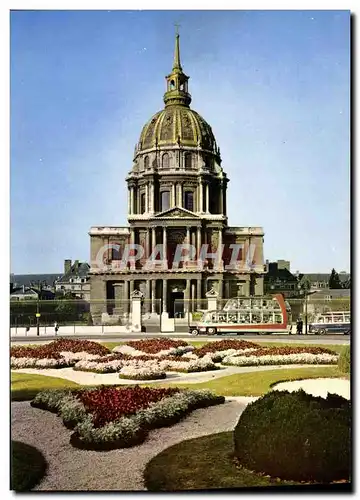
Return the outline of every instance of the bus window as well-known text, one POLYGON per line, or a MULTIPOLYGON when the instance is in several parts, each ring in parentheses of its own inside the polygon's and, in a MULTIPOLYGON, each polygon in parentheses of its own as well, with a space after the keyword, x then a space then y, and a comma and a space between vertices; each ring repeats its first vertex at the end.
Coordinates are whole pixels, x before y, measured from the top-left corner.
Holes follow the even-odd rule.
POLYGON ((279 324, 283 323, 282 322, 282 315, 277 314, 276 316, 275 314, 275 322, 279 324))
POLYGON ((252 316, 252 323, 261 323, 261 318, 259 314, 255 313, 253 313, 252 316))
POLYGON ((350 322, 350 315, 345 315, 345 322, 350 322))
POLYGON ((237 314, 235 313, 236 314, 232 313, 234 314, 229 314, 228 319, 229 317, 229 322, 232 323, 237 323, 237 314))

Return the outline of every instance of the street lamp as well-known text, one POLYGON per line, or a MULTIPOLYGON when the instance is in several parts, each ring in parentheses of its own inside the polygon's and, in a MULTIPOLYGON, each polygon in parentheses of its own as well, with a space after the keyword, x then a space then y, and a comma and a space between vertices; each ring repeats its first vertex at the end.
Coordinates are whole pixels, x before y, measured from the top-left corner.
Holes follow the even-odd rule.
POLYGON ((308 292, 310 288, 310 284, 308 281, 304 281, 302 284, 298 283, 298 288, 300 292, 301 295, 304 295, 305 315, 305 334, 309 333, 308 332, 308 316, 307 312, 308 312, 307 308, 308 304, 307 299, 309 294, 308 292))
POLYGON ((46 281, 44 280, 45 281, 37 280, 39 281, 31 282, 31 286, 33 286, 35 288, 37 284, 37 288, 38 291, 37 296, 37 305, 36 312, 37 330, 37 336, 39 336, 40 332, 40 319, 41 315, 39 311, 40 296, 42 289, 43 285, 46 285, 46 281))

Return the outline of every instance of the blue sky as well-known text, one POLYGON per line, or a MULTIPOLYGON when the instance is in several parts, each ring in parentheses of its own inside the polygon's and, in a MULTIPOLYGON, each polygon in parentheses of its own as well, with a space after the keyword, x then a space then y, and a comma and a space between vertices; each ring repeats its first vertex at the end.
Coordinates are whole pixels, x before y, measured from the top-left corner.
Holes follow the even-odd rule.
POLYGON ((291 269, 303 272, 330 272, 331 268, 349 271, 350 264, 350 19, 347 11, 15 11, 11 15, 11 84, 11 151, 11 273, 61 273, 64 258, 89 260, 90 246, 88 231, 91 225, 126 225, 127 195, 125 177, 132 165, 134 146, 146 121, 163 106, 165 78, 172 66, 175 21, 180 23, 182 65, 186 74, 190 75, 189 87, 193 98, 191 106, 211 124, 221 150, 223 168, 229 176, 228 205, 229 225, 262 226, 265 232, 264 257, 269 260, 286 259, 291 261, 291 269))

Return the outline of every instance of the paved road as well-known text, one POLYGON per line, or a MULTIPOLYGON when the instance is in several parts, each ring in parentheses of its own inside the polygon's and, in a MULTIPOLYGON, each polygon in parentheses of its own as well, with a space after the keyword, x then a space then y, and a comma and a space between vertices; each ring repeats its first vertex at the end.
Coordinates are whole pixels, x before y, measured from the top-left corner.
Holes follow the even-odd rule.
MULTIPOLYGON (((213 336, 192 336, 188 334, 180 333, 150 333, 134 334, 130 335, 125 333, 123 334, 94 336, 84 335, 85 336, 77 335, 63 336, 63 338, 82 339, 104 342, 120 342, 128 340, 132 340, 145 339, 159 337, 166 337, 176 339, 203 341, 214 341, 226 338, 231 339, 241 339, 258 342, 262 342, 305 343, 310 344, 314 343, 319 344, 350 344, 350 336, 338 335, 326 335, 322 336, 312 335, 289 335, 285 334, 279 335, 261 335, 247 334, 240 336, 233 335, 213 336)), ((21 337, 11 338, 12 344, 33 344, 47 342, 54 340, 59 337, 47 335, 38 337, 21 337)))

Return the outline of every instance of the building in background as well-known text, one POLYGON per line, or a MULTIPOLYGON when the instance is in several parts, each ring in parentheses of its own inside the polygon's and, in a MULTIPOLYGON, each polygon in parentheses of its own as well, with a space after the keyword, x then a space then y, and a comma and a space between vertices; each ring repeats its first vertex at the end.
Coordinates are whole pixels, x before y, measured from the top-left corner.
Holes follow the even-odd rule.
POLYGON ((120 315, 125 312, 132 292, 137 289, 142 292, 149 313, 156 314, 160 312, 159 303, 163 311, 171 317, 175 314, 175 300, 183 304, 183 314, 192 311, 209 290, 213 288, 219 293, 219 298, 227 298, 239 295, 262 295, 264 270, 263 255, 263 241, 264 233, 262 227, 228 227, 226 187, 229 180, 221 165, 221 154, 210 125, 197 112, 190 108, 191 98, 188 86, 189 77, 183 72, 180 60, 179 35, 176 35, 174 63, 170 74, 166 76, 167 88, 164 97, 165 108, 155 114, 144 126, 134 152, 133 165, 126 179, 128 187, 128 227, 92 227, 89 232, 91 251, 91 309, 94 323, 100 322, 103 314, 120 315), (225 250, 223 257, 216 261, 199 259, 199 252, 202 244, 208 244, 212 253, 223 244, 228 251, 230 244, 243 244, 238 260, 243 261, 245 256, 252 253, 249 249, 256 248, 250 259, 251 267, 227 271, 226 266, 230 260, 230 252, 225 250), (125 269, 116 269, 116 265, 121 259, 127 243, 139 243, 145 250, 142 259, 133 262, 125 269), (196 255, 180 263, 179 269, 174 269, 173 262, 177 244, 190 243, 196 247, 196 255), (144 265, 157 243, 165 247, 164 259, 160 261, 150 270, 144 265), (109 247, 104 255, 101 250, 108 244, 119 245, 119 250, 109 247), (105 301, 113 301, 115 308, 108 309, 105 301), (103 256, 104 266, 99 266, 99 253, 103 256))
POLYGON ((45 288, 39 289, 32 287, 28 287, 24 285, 20 287, 13 288, 10 294, 10 300, 13 301, 27 300, 32 299, 37 300, 39 297, 39 300, 53 300, 55 297, 55 293, 45 288))
MULTIPOLYGON (((311 291, 320 291, 329 288, 330 273, 305 273, 300 275, 308 278, 311 284, 311 291)), ((350 283, 351 275, 343 271, 339 273, 340 282, 347 287, 347 284, 350 283)))
POLYGON ((64 273, 55 283, 55 291, 64 293, 65 294, 69 293, 78 298, 88 301, 90 300, 90 278, 89 274, 90 268, 89 264, 85 262, 80 262, 76 259, 73 264, 71 259, 66 259, 64 262, 64 273))
POLYGON ((299 280, 297 275, 290 273, 290 261, 280 260, 276 262, 269 262, 267 259, 265 267, 267 272, 264 276, 264 294, 272 294, 281 293, 286 298, 300 298, 299 280))

